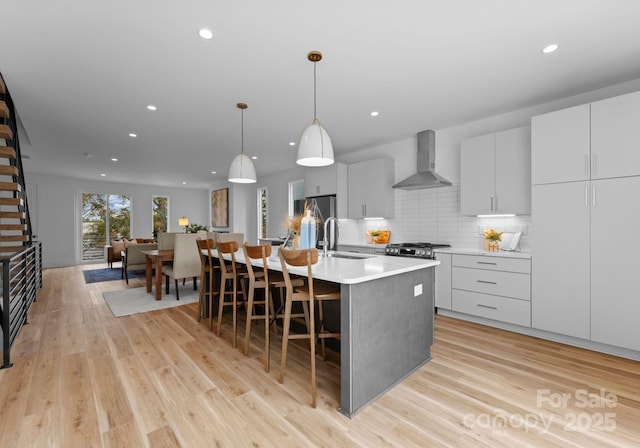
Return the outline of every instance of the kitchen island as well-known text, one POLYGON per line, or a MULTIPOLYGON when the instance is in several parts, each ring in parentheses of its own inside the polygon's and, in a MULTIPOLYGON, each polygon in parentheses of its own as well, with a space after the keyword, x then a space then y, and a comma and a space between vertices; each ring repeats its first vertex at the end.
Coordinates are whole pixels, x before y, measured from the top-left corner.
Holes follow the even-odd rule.
MULTIPOLYGON (((314 278, 341 284, 340 317, 341 345, 341 387, 340 412, 350 417, 400 382, 418 368, 431 359, 430 351, 434 335, 434 268, 440 262, 432 260, 333 252, 330 257, 320 256, 317 264, 312 269, 314 278)), ((274 270, 281 270, 279 259, 275 253, 269 259, 269 267, 274 270)), ((289 267, 289 273, 306 276, 306 267, 289 267)), ((242 253, 237 252, 237 262, 245 262, 242 253)), ((261 266, 262 260, 252 260, 252 264, 261 266)))

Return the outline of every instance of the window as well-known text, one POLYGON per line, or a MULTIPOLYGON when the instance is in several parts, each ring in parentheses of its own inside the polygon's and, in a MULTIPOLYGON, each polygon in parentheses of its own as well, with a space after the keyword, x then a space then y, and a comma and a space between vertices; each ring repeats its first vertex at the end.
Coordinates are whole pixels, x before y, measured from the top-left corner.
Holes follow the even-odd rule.
POLYGON ((297 214, 302 214, 304 207, 304 201, 305 197, 304 192, 304 180, 298 180, 289 182, 288 201, 288 210, 289 216, 293 216, 297 214))
POLYGON ((130 237, 130 196, 87 193, 83 193, 82 198, 82 262, 104 260, 104 246, 112 239, 130 237))
POLYGON ((267 238, 268 216, 268 191, 266 187, 259 187, 258 190, 258 238, 267 238))
POLYGON ((158 233, 168 232, 168 198, 164 196, 152 196, 152 212, 153 232, 153 236, 155 240, 158 233))

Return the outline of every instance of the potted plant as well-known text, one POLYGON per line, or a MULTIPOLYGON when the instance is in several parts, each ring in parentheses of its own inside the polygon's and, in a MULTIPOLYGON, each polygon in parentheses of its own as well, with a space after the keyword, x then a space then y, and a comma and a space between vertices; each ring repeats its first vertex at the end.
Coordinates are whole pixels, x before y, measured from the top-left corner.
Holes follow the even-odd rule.
POLYGON ((484 237, 486 244, 486 248, 490 251, 495 251, 499 250, 499 245, 502 236, 504 232, 498 232, 491 228, 484 231, 484 237))

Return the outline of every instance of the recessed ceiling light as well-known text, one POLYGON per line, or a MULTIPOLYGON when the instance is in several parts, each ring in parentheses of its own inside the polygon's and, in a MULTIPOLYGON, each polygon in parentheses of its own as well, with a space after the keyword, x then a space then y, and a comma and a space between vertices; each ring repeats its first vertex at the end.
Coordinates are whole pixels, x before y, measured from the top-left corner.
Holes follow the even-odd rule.
POLYGON ((252 160, 256 160, 259 158, 256 156, 252 156, 251 158, 252 160))
POLYGON ((135 133, 129 133, 128 135, 133 138, 136 138, 137 136, 137 134, 135 133))
POLYGON ((101 173, 100 175, 101 177, 105 177, 107 175, 105 173, 101 173))
POLYGON ((292 141, 293 142, 289 142, 289 146, 293 147, 297 144, 296 143, 292 141))
POLYGON ((211 171, 211 174, 216 174, 216 171, 211 171))
POLYGON ((203 28, 199 30, 198 33, 200 37, 206 40, 209 40, 213 38, 213 32, 210 30, 206 28, 203 28))
POLYGON ((379 112, 377 111, 373 111, 369 114, 373 117, 375 117, 379 116, 379 112))
POLYGON ((551 53, 557 50, 558 49, 558 45, 556 44, 551 44, 543 48, 542 52, 545 54, 551 53))
POLYGON ((185 185, 188 183, 185 181, 183 181, 182 184, 185 185))
POLYGON ((147 109, 151 111, 156 111, 157 109, 158 108, 154 105, 147 105, 147 109))
POLYGON ((120 159, 113 157, 115 158, 111 158, 111 161, 116 162, 120 159))

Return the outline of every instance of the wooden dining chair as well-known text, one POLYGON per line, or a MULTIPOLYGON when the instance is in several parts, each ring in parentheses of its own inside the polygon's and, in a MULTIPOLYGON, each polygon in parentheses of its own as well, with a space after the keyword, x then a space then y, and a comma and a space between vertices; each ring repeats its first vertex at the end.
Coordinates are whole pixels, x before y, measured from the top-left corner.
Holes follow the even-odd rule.
POLYGON ((197 247, 200 257, 201 263, 201 271, 200 278, 201 278, 199 295, 198 318, 199 323, 204 313, 205 304, 208 297, 208 316, 210 329, 212 328, 213 316, 213 297, 220 292, 214 290, 214 281, 216 265, 215 259, 212 255, 212 250, 215 249, 215 241, 212 239, 200 239, 196 241, 197 247))
MULTIPOLYGON (((321 281, 314 281, 312 267, 318 260, 318 252, 315 248, 300 250, 288 250, 281 247, 279 253, 282 271, 286 286, 285 313, 283 333, 281 361, 279 381, 283 383, 285 371, 288 343, 289 339, 308 339, 311 353, 311 379, 312 407, 316 408, 316 343, 318 338, 322 341, 328 337, 339 338, 340 332, 329 332, 324 329, 324 323, 320 320, 318 327, 320 331, 316 332, 315 305, 318 304, 319 314, 323 318, 322 308, 324 301, 335 300, 340 300, 340 285, 321 281), (290 334, 291 311, 293 302, 302 302, 303 306, 308 304, 308 320, 307 333, 290 334), (296 266, 307 266, 307 282, 302 286, 294 286, 287 265, 296 266)), ((324 344, 323 345, 323 357, 325 357, 324 344)))
POLYGON ((247 295, 245 287, 244 280, 247 276, 247 271, 238 267, 236 263, 235 254, 238 250, 239 246, 237 241, 222 242, 218 241, 217 248, 220 264, 221 271, 218 315, 216 336, 221 336, 222 320, 224 307, 232 307, 232 324, 233 328, 232 345, 235 349, 237 345, 237 314, 238 302, 237 298, 238 292, 238 282, 240 283, 243 297, 242 301, 246 302, 247 295), (231 260, 227 262, 224 258, 225 253, 230 255, 231 260), (229 301, 225 300, 227 296, 231 296, 229 301), (230 287, 229 291, 226 289, 228 284, 230 287))

